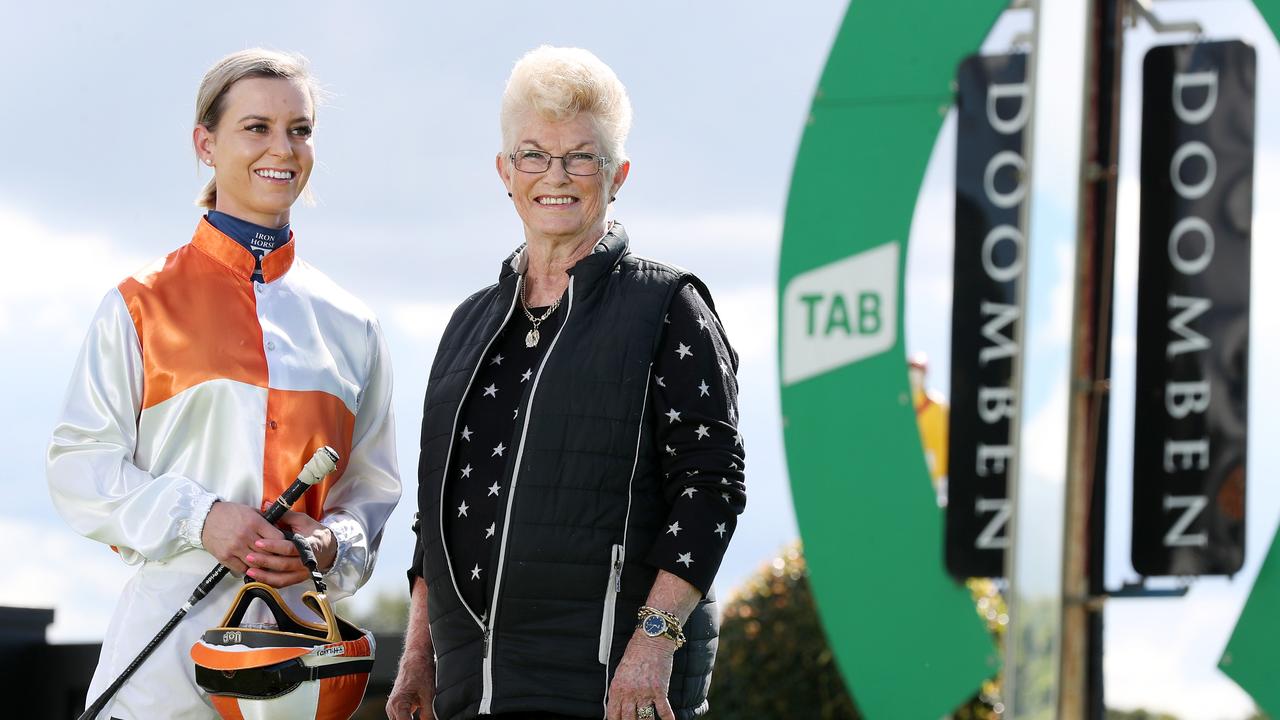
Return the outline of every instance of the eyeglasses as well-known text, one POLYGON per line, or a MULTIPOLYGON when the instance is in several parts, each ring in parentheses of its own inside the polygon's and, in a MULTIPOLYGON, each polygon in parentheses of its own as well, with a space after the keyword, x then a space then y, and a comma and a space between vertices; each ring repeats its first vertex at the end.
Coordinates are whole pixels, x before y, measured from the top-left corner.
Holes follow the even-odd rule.
POLYGON ((610 162, 609 158, 585 152, 570 152, 563 156, 555 156, 543 151, 533 150, 522 150, 510 154, 509 157, 518 171, 529 173, 540 173, 545 172, 550 168, 552 159, 560 159, 567 174, 578 176, 592 176, 597 174, 610 162))

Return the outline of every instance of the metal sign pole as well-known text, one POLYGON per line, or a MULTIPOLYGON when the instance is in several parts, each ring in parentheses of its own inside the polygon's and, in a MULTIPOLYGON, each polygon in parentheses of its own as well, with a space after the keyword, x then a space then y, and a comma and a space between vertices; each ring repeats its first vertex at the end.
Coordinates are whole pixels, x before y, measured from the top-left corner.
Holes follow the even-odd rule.
POLYGON ((1073 315, 1069 339, 1063 336, 1063 318, 1054 316, 1064 288, 1073 312, 1078 309, 1080 233, 1085 229, 1079 217, 1080 189, 1078 178, 1055 168, 1080 168, 1088 144, 1082 142, 1091 129, 1085 119, 1093 93, 1093 78, 1085 69, 1096 63, 1097 37, 1088 31, 1100 0, 1081 3, 1036 2, 1031 72, 1033 111, 1027 149, 1031 194, 1023 226, 1026 230, 1024 298, 1025 318, 1020 361, 1015 368, 1014 386, 1019 389, 1021 417, 1014 431, 1015 456, 1010 491, 1013 499, 1012 544, 1006 556, 1010 623, 1006 637, 1005 694, 1010 719, 1084 718, 1083 713, 1065 714, 1061 703, 1078 690, 1062 687, 1064 637, 1063 594, 1078 583, 1065 577, 1064 556, 1073 530, 1087 511, 1068 518, 1069 479, 1079 483, 1078 455, 1068 453, 1079 446, 1080 411, 1073 388, 1080 348, 1080 314, 1073 315))
POLYGON ((1093 8, 1085 31, 1089 35, 1078 211, 1079 217, 1070 411, 1063 588, 1063 632, 1060 717, 1102 720, 1105 714, 1102 668, 1103 634, 1101 597, 1105 594, 1105 566, 1106 473, 1115 225, 1118 177, 1117 167, 1125 0, 1098 0, 1093 8))

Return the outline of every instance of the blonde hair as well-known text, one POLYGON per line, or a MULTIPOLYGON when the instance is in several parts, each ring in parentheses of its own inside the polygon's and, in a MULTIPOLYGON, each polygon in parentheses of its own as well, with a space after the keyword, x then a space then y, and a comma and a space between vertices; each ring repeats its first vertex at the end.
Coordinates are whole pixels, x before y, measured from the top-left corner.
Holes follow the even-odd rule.
MULTIPOLYGON (((312 122, 315 120, 316 108, 322 92, 318 84, 309 72, 307 59, 300 54, 279 52, 260 48, 252 48, 227 55, 212 66, 206 73, 201 81, 196 100, 195 124, 205 126, 210 132, 215 131, 222 117, 225 97, 233 85, 242 79, 259 77, 289 79, 305 86, 312 103, 312 122)), ((196 204, 212 210, 216 203, 216 179, 210 179, 197 198, 196 204)))
POLYGON ((632 123, 632 108, 626 89, 611 68, 589 51, 578 48, 555 47, 543 45, 525 54, 514 66, 503 94, 500 121, 504 152, 514 151, 520 124, 525 115, 532 113, 547 121, 558 122, 571 119, 579 113, 587 113, 593 119, 603 145, 603 153, 613 161, 608 168, 610 176, 627 158, 624 145, 632 123))

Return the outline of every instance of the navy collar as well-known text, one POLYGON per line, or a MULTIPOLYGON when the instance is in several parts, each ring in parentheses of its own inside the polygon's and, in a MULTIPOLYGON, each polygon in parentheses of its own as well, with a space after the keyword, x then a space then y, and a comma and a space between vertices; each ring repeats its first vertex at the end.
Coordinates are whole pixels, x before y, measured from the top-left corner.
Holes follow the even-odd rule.
MULTIPOLYGON (((577 262, 567 273, 574 278, 579 293, 585 293, 612 269, 629 250, 629 240, 625 229, 621 223, 614 221, 590 253, 577 262)), ((499 283, 523 273, 527 264, 526 245, 521 245, 504 260, 500 271, 499 283)))
POLYGON ((208 222, 225 235, 234 240, 251 253, 256 260, 253 279, 262 281, 261 267, 262 259, 270 253, 285 244, 290 238, 290 229, 288 223, 280 228, 271 228, 259 225, 216 210, 210 210, 207 215, 208 222))

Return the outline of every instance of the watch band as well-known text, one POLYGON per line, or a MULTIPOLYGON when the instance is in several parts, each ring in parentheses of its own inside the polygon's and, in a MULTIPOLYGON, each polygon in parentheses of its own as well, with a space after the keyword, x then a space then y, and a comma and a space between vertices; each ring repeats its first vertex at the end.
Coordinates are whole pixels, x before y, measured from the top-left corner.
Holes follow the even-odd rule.
POLYGON ((656 637, 663 636, 675 642, 677 650, 685 644, 686 640, 681 622, 675 615, 647 605, 640 607, 637 613, 638 622, 636 627, 650 637, 656 637), (646 621, 651 618, 661 619, 663 626, 661 631, 655 631, 649 627, 646 621))

